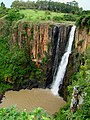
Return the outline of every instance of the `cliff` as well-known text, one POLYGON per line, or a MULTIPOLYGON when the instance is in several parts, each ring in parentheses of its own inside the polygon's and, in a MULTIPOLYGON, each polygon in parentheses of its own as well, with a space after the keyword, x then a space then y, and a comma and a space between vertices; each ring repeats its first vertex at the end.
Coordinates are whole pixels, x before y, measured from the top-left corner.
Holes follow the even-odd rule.
POLYGON ((90 46, 90 34, 87 30, 87 28, 80 29, 78 28, 76 29, 75 40, 75 46, 77 49, 79 53, 83 53, 85 51, 88 46, 89 44, 90 46))
POLYGON ((34 24, 33 26, 33 24, 29 22, 25 23, 20 22, 18 25, 19 26, 15 29, 14 30, 12 36, 12 42, 15 43, 17 42, 20 47, 20 48, 29 47, 29 51, 30 51, 29 53, 31 58, 33 58, 31 59, 37 63, 35 64, 39 65, 39 63, 41 63, 43 58, 45 57, 45 53, 48 53, 50 56, 50 50, 49 52, 48 46, 49 42, 51 42, 50 38, 49 37, 49 31, 48 27, 49 28, 48 24, 44 24, 38 25, 34 24))
POLYGON ((16 27, 15 25, 14 28, 12 31, 12 43, 15 44, 17 42, 20 47, 21 48, 23 49, 28 47, 29 49, 29 54, 33 62, 34 61, 36 63, 37 67, 42 68, 44 72, 46 75, 45 81, 46 81, 45 87, 49 87, 53 80, 53 76, 56 75, 59 63, 61 60, 62 55, 64 54, 68 38, 71 27, 71 25, 59 24, 55 24, 45 23, 35 24, 28 22, 19 22, 16 27))

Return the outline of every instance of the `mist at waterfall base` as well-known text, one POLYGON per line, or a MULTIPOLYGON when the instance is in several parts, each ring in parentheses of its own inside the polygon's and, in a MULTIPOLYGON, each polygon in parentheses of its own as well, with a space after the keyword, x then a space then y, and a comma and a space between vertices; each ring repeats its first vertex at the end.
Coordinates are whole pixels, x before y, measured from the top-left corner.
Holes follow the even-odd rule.
POLYGON ((68 62, 68 59, 71 52, 73 42, 74 38, 74 35, 76 27, 77 26, 73 25, 70 32, 69 37, 68 44, 65 51, 64 55, 63 55, 60 63, 58 69, 56 76, 53 76, 54 80, 53 78, 53 82, 51 86, 51 90, 54 95, 60 95, 58 94, 59 88, 59 86, 63 84, 63 80, 65 73, 68 62))

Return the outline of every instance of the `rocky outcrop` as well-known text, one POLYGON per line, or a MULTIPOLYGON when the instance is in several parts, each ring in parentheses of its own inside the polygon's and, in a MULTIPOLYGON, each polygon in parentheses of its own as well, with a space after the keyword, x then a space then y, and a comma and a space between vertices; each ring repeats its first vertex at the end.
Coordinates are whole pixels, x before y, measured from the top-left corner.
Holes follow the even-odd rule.
POLYGON ((74 112, 83 104, 84 98, 83 100, 84 95, 83 91, 79 89, 81 88, 78 86, 74 86, 72 96, 70 108, 72 112, 74 112))
POLYGON ((4 93, 0 93, 0 104, 1 102, 1 101, 3 97, 4 93))
POLYGON ((78 50, 79 53, 83 53, 85 51, 88 46, 89 44, 90 46, 90 34, 87 30, 87 28, 85 28, 81 29, 77 28, 75 38, 75 46, 78 50))
POLYGON ((40 62, 41 64, 42 59, 45 57, 45 53, 48 53, 49 55, 50 52, 48 48, 48 44, 52 42, 51 41, 49 38, 49 25, 47 24, 33 24, 29 22, 23 22, 25 23, 20 22, 18 25, 18 27, 16 30, 15 28, 12 35, 12 39, 13 43, 19 42, 18 43, 18 45, 22 48, 26 47, 25 46, 29 47, 30 54, 29 52, 31 59, 32 57, 32 60, 36 62, 37 66, 40 62))

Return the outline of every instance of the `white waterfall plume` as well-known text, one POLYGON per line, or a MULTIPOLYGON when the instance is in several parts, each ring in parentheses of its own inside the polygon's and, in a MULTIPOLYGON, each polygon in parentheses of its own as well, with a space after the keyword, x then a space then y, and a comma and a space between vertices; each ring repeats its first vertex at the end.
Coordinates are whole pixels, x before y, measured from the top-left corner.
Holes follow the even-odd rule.
POLYGON ((70 32, 68 43, 66 50, 63 56, 62 57, 61 61, 59 65, 56 77, 54 75, 55 80, 54 78, 53 82, 51 86, 51 90, 54 95, 58 95, 59 86, 62 85, 64 76, 65 74, 66 68, 68 63, 68 59, 71 52, 73 41, 74 39, 74 35, 76 27, 77 26, 73 25, 70 32))

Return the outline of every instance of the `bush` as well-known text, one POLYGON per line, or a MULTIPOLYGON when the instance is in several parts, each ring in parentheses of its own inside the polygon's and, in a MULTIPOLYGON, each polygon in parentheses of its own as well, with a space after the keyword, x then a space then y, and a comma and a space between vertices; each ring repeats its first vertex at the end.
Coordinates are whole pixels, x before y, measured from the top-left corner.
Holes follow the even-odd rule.
POLYGON ((0 109, 0 120, 54 120, 51 116, 46 113, 46 111, 45 111, 41 108, 37 108, 30 112, 26 112, 25 110, 23 111, 19 111, 14 107, 10 107, 12 108, 4 108, 0 109))
POLYGON ((8 14, 6 18, 8 20, 11 22, 16 21, 23 18, 24 16, 24 14, 20 14, 18 10, 14 9, 10 9, 8 12, 8 14))
POLYGON ((2 81, 2 83, 0 83, 0 94, 5 91, 11 89, 12 89, 12 85, 8 84, 6 84, 6 83, 2 81))
POLYGON ((49 11, 45 11, 45 15, 51 15, 51 12, 49 11))
POLYGON ((64 19, 60 16, 54 16, 53 19, 55 21, 59 21, 64 19))
POLYGON ((78 20, 77 18, 76 25, 80 28, 86 27, 88 32, 89 32, 90 28, 90 15, 82 15, 78 20))
POLYGON ((86 16, 84 15, 80 17, 79 17, 76 22, 76 26, 81 27, 81 25, 82 19, 86 16))
POLYGON ((63 19, 67 21, 76 21, 76 19, 74 15, 68 14, 66 15, 64 15, 63 19))
POLYGON ((80 41, 76 44, 79 46, 82 46, 83 41, 84 42, 83 38, 82 40, 78 40, 80 41))

